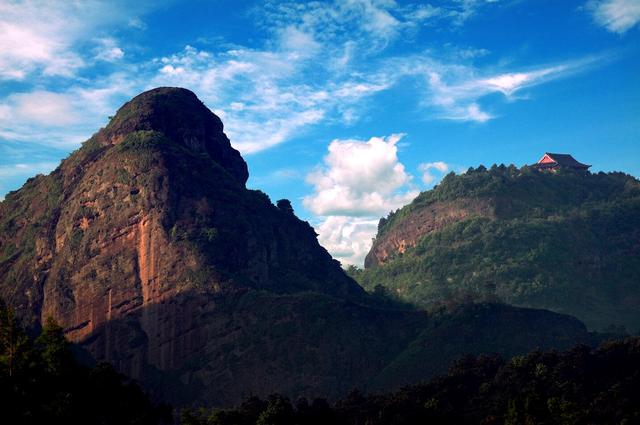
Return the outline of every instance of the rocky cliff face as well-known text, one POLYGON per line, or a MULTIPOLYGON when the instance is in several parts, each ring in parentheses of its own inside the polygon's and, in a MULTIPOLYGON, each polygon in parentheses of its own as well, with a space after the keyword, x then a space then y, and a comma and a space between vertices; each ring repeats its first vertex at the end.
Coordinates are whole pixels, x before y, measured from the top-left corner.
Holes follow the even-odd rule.
MULTIPOLYGON (((17 309, 25 321, 36 328, 49 315, 63 326, 69 338, 85 347, 95 359, 113 362, 119 370, 175 402, 233 403, 252 393, 263 395, 276 391, 294 396, 341 396, 355 385, 363 388, 415 339, 430 320, 425 314, 367 308, 365 293, 319 245, 312 227, 295 217, 286 201, 275 207, 264 193, 245 189, 247 166, 224 134, 222 124, 190 91, 176 88, 160 88, 141 94, 123 106, 110 122, 48 176, 36 176, 0 203, 0 296, 17 309)), ((569 335, 544 341, 550 346, 563 346, 588 339, 585 328, 560 315, 555 324, 569 335)), ((448 356, 464 354, 453 346, 448 356)), ((491 350, 508 353, 503 346, 491 350)))
POLYGON ((492 202, 486 199, 463 198, 453 201, 438 201, 431 203, 428 207, 417 210, 406 219, 401 221, 389 232, 379 233, 365 259, 365 268, 373 268, 384 263, 391 257, 405 253, 407 249, 415 247, 417 242, 421 237, 440 230, 449 225, 473 217, 484 217, 491 218, 495 217, 495 208, 492 202))

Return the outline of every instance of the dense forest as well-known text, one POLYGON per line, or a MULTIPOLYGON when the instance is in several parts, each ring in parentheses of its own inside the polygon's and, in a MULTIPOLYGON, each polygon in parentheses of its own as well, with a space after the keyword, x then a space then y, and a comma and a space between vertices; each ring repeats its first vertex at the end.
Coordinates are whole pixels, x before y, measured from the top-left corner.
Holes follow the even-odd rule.
POLYGON ((565 170, 555 173, 541 172, 531 167, 494 166, 488 169, 482 166, 459 175, 449 174, 432 190, 423 192, 410 204, 380 220, 379 230, 369 258, 370 264, 364 271, 350 269, 350 274, 369 291, 382 291, 423 308, 432 309, 458 300, 497 301, 519 306, 542 308, 576 316, 594 330, 625 326, 628 332, 635 333, 640 329, 640 289, 637 283, 640 278, 640 181, 624 173, 584 173, 565 170))
POLYGON ((63 329, 52 320, 47 320, 37 338, 32 338, 20 324, 13 310, 0 301, 0 397, 3 406, 0 423, 21 425, 50 423, 79 424, 125 424, 148 425, 172 422, 171 408, 167 405, 152 402, 135 383, 127 380, 106 363, 90 366, 81 365, 76 359, 80 354, 73 352, 72 346, 64 337, 63 329))
POLYGON ((352 425, 433 424, 501 424, 510 425, 533 424, 541 425, 614 424, 634 424, 640 422, 640 338, 631 338, 623 341, 605 343, 595 350, 582 345, 562 353, 555 351, 543 352, 537 351, 505 361, 497 356, 465 357, 454 364, 447 375, 433 379, 426 383, 406 387, 394 393, 365 395, 355 390, 344 399, 332 404, 323 399, 291 401, 279 395, 273 395, 264 400, 252 396, 236 409, 186 409, 181 412, 181 425, 312 425, 329 424, 352 425))

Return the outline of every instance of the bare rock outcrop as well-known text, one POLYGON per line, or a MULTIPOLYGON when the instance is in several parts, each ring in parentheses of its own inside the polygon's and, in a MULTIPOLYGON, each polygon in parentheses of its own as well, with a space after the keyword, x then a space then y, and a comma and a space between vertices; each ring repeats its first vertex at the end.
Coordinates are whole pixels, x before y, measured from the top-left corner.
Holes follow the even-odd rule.
POLYGON ((365 260, 365 268, 372 268, 385 263, 390 258, 399 254, 403 254, 407 249, 415 247, 418 240, 429 233, 435 232, 451 224, 472 217, 495 217, 495 206, 486 199, 463 198, 452 201, 442 201, 434 202, 417 210, 406 219, 401 221, 395 226, 377 237, 365 260))

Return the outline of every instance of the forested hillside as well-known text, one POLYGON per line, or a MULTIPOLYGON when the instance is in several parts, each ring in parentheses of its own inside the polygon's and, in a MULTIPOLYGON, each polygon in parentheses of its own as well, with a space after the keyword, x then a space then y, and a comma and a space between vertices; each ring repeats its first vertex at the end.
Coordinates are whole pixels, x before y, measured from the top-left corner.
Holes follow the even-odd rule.
POLYGON ((352 270, 352 274, 365 288, 383 290, 401 299, 429 309, 458 301, 500 301, 515 305, 548 309, 576 316, 593 329, 624 325, 629 332, 637 332, 640 326, 640 182, 631 176, 621 173, 540 172, 530 167, 494 166, 488 169, 482 166, 460 175, 448 174, 435 189, 420 194, 412 203, 380 220, 378 234, 362 272, 352 270))

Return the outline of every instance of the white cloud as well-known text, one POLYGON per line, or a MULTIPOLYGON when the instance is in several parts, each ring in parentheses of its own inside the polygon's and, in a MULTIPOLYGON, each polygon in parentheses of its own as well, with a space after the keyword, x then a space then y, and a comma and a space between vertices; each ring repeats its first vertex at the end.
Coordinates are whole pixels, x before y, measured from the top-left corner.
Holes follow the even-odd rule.
POLYGON ((422 180, 425 184, 430 185, 436 181, 436 179, 442 177, 442 174, 446 173, 449 169, 449 165, 444 162, 440 161, 435 162, 423 163, 419 165, 418 169, 422 174, 422 180), (438 176, 434 175, 434 171, 441 175, 438 176))
POLYGON ((437 19, 451 23, 467 19, 488 2, 458 0, 442 6, 396 4, 393 0, 352 0, 329 3, 294 3, 272 2, 265 5, 261 21, 271 34, 262 47, 250 48, 236 45, 225 50, 207 51, 187 46, 182 51, 133 66, 116 40, 107 36, 97 40, 98 45, 81 55, 74 46, 109 21, 138 26, 139 15, 149 4, 131 7, 125 2, 105 2, 97 0, 60 3, 34 0, 0 5, 0 23, 10 30, 0 36, 0 78, 30 78, 38 73, 73 76, 79 67, 90 66, 97 60, 118 62, 118 72, 89 81, 76 79, 74 84, 47 90, 40 87, 55 87, 41 84, 29 100, 46 91, 42 105, 20 104, 19 97, 0 99, 0 137, 7 139, 73 145, 89 136, 126 97, 160 84, 191 88, 212 109, 224 116, 225 128, 235 146, 245 154, 257 152, 299 137, 310 127, 321 123, 350 125, 365 117, 370 98, 410 79, 422 81, 425 91, 418 93, 429 117, 461 121, 486 122, 496 116, 482 108, 482 97, 497 92, 511 99, 518 91, 570 73, 573 66, 563 64, 518 72, 484 72, 468 63, 469 59, 452 58, 442 54, 437 60, 432 51, 392 57, 377 56, 383 48, 402 36, 408 36, 421 25, 437 19))
POLYGON ((63 92, 57 92, 42 90, 12 94, 0 100, 0 140, 14 143, 18 142, 68 148, 76 147, 107 121, 107 117, 113 114, 114 110, 139 89, 136 82, 126 73, 116 73, 104 78, 99 85, 88 87, 75 86, 63 92))
POLYGON ((21 180, 31 177, 37 174, 47 174, 53 170, 58 166, 58 162, 37 162, 33 163, 0 164, 0 201, 4 200, 4 195, 10 190, 14 190, 18 187, 21 180))
POLYGON ((9 102, 13 103, 12 113, 9 119, 21 121, 38 125, 57 126, 64 126, 78 122, 78 117, 72 105, 73 99, 68 95, 45 91, 35 91, 35 92, 15 94, 9 97, 9 102))
POLYGON ((315 48, 317 42, 296 30, 286 29, 295 35, 294 39, 278 45, 272 50, 236 49, 217 54, 200 50, 187 46, 183 52, 157 60, 158 73, 152 80, 152 86, 164 85, 181 86, 194 90, 207 105, 218 113, 224 110, 225 129, 235 147, 245 154, 261 151, 295 137, 307 127, 318 123, 325 119, 341 119, 348 122, 355 116, 345 113, 365 98, 388 88, 386 82, 364 79, 359 76, 336 77, 328 70, 317 70, 318 55, 326 54, 315 48), (308 74, 326 72, 326 80, 316 81, 308 74))
POLYGON ((379 217, 408 203, 419 193, 410 186, 411 178, 398 158, 396 145, 403 135, 395 134, 387 137, 373 137, 367 141, 355 140, 334 140, 330 144, 322 166, 307 175, 307 181, 314 186, 314 193, 303 198, 303 205, 314 214, 323 217, 316 227, 319 237, 319 242, 334 256, 346 264, 362 265, 366 254, 371 246, 371 240, 376 234, 379 217))
POLYGON ((468 66, 445 64, 428 59, 424 60, 419 59, 415 60, 411 68, 416 73, 420 72, 424 74, 428 90, 423 104, 434 107, 439 113, 440 118, 452 120, 465 121, 485 122, 494 118, 493 114, 482 110, 479 102, 483 97, 493 93, 499 93, 512 100, 516 92, 554 80, 583 70, 597 61, 597 57, 588 57, 583 59, 521 72, 506 72, 483 76, 479 76, 479 70, 468 66))
POLYGON ((246 120, 229 114, 225 114, 226 120, 225 119, 226 132, 232 141, 235 148, 246 154, 255 153, 279 144, 293 137, 306 126, 320 122, 324 115, 323 110, 312 109, 296 112, 291 112, 290 116, 274 119, 270 119, 264 122, 246 120))
POLYGON ((76 53, 69 51, 72 35, 76 30, 73 20, 67 21, 61 13, 55 10, 43 10, 36 3, 24 3, 2 2, 0 6, 0 79, 23 79, 36 68, 41 68, 44 75, 55 75, 70 76, 75 69, 83 65, 83 61, 76 53))
POLYGON ((42 173, 48 173, 57 167, 59 163, 53 162, 38 162, 36 163, 20 163, 5 165, 0 165, 0 178, 6 179, 7 178, 12 178, 22 176, 27 177, 42 173))
POLYGON ((110 38, 105 38, 97 40, 99 46, 94 49, 96 59, 109 62, 113 62, 122 59, 124 56, 124 51, 119 47, 114 39, 110 38))
POLYGON ((499 0, 454 0, 450 6, 449 16, 453 21, 455 25, 462 25, 469 19, 478 13, 481 8, 492 3, 497 3, 499 0))
POLYGON ((303 31, 293 26, 288 26, 281 31, 279 43, 282 49, 303 56, 314 56, 322 45, 315 40, 312 34, 303 31))
POLYGON ((326 218, 323 222, 316 226, 316 230, 319 234, 319 243, 344 265, 356 265, 362 267, 364 259, 371 247, 373 239, 377 232, 377 226, 378 220, 358 218, 343 216, 331 216, 326 218))
POLYGON ((313 213, 319 215, 379 216, 406 203, 418 194, 414 191, 406 191, 406 185, 411 181, 411 176, 405 172, 404 166, 398 160, 396 143, 402 138, 401 133, 384 138, 374 137, 367 141, 353 140, 333 140, 328 147, 329 152, 324 159, 324 166, 307 175, 307 181, 314 186, 314 194, 304 198, 303 203, 313 213))
MULTIPOLYGON (((29 76, 74 78, 78 70, 88 65, 90 61, 87 52, 82 52, 82 45, 88 39, 110 25, 128 22, 135 15, 161 5, 164 1, 141 0, 134 2, 118 0, 57 1, 52 0, 19 0, 0 2, 0 80, 24 80, 29 76)), ((115 45, 105 57, 118 58, 123 52, 115 45)))
MULTIPOLYGON (((583 69, 585 62, 565 63, 514 70, 497 67, 490 72, 473 65, 473 59, 489 52, 469 47, 464 50, 449 48, 389 56, 384 49, 399 39, 410 40, 417 30, 438 22, 455 29, 493 1, 459 0, 438 3, 438 7, 425 4, 400 4, 393 0, 348 0, 329 2, 268 2, 255 13, 269 36, 262 45, 223 47, 219 42, 208 51, 189 46, 180 51, 136 65, 127 62, 130 58, 104 28, 116 23, 139 29, 147 28, 139 16, 152 2, 101 1, 69 2, 30 0, 0 4, 0 79, 19 79, 32 82, 32 90, 0 98, 0 140, 73 147, 90 135, 125 100, 139 91, 161 85, 183 86, 192 90, 224 120, 225 130, 235 146, 245 154, 257 152, 301 136, 311 125, 352 124, 365 115, 372 97, 399 84, 419 82, 420 91, 415 91, 427 115, 433 118, 486 123, 496 115, 482 108, 482 98, 495 92, 511 99, 522 90, 583 69), (97 75, 91 82, 78 77, 78 69, 94 65, 97 61, 118 61, 118 73, 97 75), (48 85, 52 76, 64 78, 65 85, 48 85), (88 45, 86 40, 99 42, 97 46, 88 45)), ((323 166, 307 177, 315 191, 304 199, 305 207, 318 216, 320 241, 342 260, 361 264, 380 216, 409 202, 417 193, 397 155, 398 135, 367 140, 333 140, 323 166)), ((430 185, 447 164, 437 162, 424 164, 422 180, 430 185)), ((630 24, 623 19, 610 21, 617 32, 630 24)), ((620 1, 596 3, 628 4, 620 1)))
POLYGON ((142 31, 147 29, 147 25, 143 20, 138 17, 133 17, 128 20, 128 26, 142 31))
POLYGON ((549 67, 528 72, 505 73, 496 75, 485 79, 481 79, 469 84, 472 86, 476 86, 479 91, 485 91, 488 93, 494 91, 500 92, 506 96, 510 96, 518 90, 531 85, 540 83, 549 78, 558 77, 569 68, 569 65, 557 65, 559 66, 549 67))
POLYGON ((636 25, 640 20, 640 1, 636 0, 606 0, 596 1, 592 0, 587 3, 587 9, 591 11, 593 17, 597 24, 604 27, 608 30, 615 33, 622 34, 626 32, 636 25))

